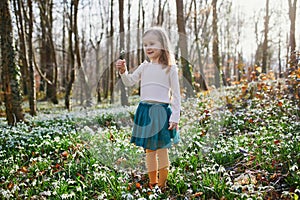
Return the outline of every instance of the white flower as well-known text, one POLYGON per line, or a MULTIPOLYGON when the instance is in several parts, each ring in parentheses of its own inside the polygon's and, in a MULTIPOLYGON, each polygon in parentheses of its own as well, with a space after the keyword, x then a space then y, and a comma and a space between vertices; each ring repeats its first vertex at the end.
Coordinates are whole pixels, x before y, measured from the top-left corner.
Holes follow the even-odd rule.
POLYGON ((10 193, 10 191, 9 190, 5 190, 1 189, 0 191, 0 195, 1 194, 7 199, 11 199, 9 198, 14 196, 10 193))
POLYGON ((19 186, 23 186, 26 187, 27 185, 27 184, 23 182, 19 184, 19 186))
POLYGON ((55 142, 59 142, 60 140, 60 136, 59 138, 58 136, 54 138, 54 140, 55 142))
POLYGON ((107 193, 105 191, 103 192, 99 195, 97 199, 105 199, 106 196, 107 198, 107 193))
POLYGON ((67 179, 67 183, 70 184, 75 184, 77 182, 71 179, 67 179))
POLYGON ((151 194, 150 196, 149 194, 149 199, 152 200, 153 199, 157 199, 158 195, 156 194, 151 194))
POLYGON ((218 172, 222 172, 220 173, 226 172, 226 169, 222 166, 220 166, 218 170, 218 172))
POLYGON ((82 190, 81 186, 77 186, 79 187, 76 187, 76 191, 81 192, 82 192, 82 190))
POLYGON ((37 180, 35 178, 32 183, 32 186, 36 186, 37 180))
POLYGON ((44 191, 39 194, 42 196, 51 196, 51 191, 44 191))
POLYGON ((291 167, 290 166, 290 171, 294 171, 298 170, 298 167, 296 163, 291 167))
POLYGON ((133 200, 134 198, 134 196, 129 193, 124 193, 126 194, 122 194, 122 198, 123 198, 127 200, 133 200))

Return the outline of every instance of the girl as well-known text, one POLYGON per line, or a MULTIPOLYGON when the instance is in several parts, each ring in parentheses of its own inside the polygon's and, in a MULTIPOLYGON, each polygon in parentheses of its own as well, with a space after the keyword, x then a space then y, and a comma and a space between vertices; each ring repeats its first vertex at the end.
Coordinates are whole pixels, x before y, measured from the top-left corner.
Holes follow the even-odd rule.
POLYGON ((180 101, 181 101, 177 67, 175 65, 175 59, 171 52, 170 43, 168 36, 162 28, 158 27, 152 27, 143 34, 143 45, 144 51, 150 62, 146 61, 141 64, 132 74, 129 74, 124 60, 119 59, 116 63, 116 67, 119 71, 122 80, 126 86, 131 86, 141 80, 141 100, 136 111, 134 118, 134 123, 131 140, 131 143, 144 148, 146 153, 146 165, 150 181, 149 186, 152 187, 156 185, 162 188, 166 187, 166 182, 168 174, 169 162, 168 148, 174 143, 179 143, 178 126, 180 115, 180 101))

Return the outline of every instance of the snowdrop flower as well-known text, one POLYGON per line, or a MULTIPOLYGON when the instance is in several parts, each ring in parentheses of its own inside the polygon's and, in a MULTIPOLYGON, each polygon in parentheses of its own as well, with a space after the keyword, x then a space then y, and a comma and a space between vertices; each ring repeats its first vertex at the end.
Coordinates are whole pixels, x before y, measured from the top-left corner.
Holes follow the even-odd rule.
POLYGON ((36 186, 37 180, 35 178, 32 183, 32 186, 36 186))
POLYGON ((67 183, 70 184, 75 184, 77 182, 71 179, 67 179, 67 183))
POLYGON ((297 164, 295 164, 291 167, 290 168, 291 171, 295 171, 299 169, 298 168, 297 164))
POLYGON ((135 190, 134 195, 137 197, 141 196, 139 190, 135 190))
POLYGON ((153 199, 157 199, 158 195, 156 194, 151 194, 150 196, 149 194, 149 199, 152 200, 153 199))
POLYGON ((14 196, 10 193, 10 191, 9 190, 5 190, 1 189, 0 191, 0 195, 1 194, 7 199, 11 199, 9 198, 14 196))
POLYGON ((98 197, 98 199, 105 199, 107 197, 107 193, 105 191, 101 193, 98 197))
POLYGON ((19 184, 20 187, 24 186, 25 188, 27 185, 27 184, 23 182, 19 184))
POLYGON ((68 199, 69 198, 69 194, 62 194, 61 198, 64 199, 68 199))
POLYGON ((60 140, 60 136, 59 138, 58 136, 54 138, 54 142, 59 142, 60 140))
POLYGON ((124 193, 123 195, 122 193, 122 198, 128 200, 133 200, 134 198, 134 196, 129 193, 124 193))
POLYGON ((282 194, 282 196, 289 196, 290 192, 288 191, 283 191, 282 194))
POLYGON ((222 166, 220 166, 218 170, 218 172, 222 173, 226 172, 226 169, 222 166))
POLYGON ((51 191, 44 191, 39 194, 42 196, 51 196, 51 191))
POLYGON ((77 186, 79 187, 76 187, 76 191, 81 192, 82 192, 82 190, 81 186, 77 186))

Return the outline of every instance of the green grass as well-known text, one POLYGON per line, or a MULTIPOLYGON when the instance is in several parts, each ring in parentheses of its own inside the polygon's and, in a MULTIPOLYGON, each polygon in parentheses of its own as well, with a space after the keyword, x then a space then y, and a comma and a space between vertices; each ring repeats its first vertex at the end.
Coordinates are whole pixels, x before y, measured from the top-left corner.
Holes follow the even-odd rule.
MULTIPOLYGON (((201 94, 196 98, 183 102, 180 130, 182 142, 178 145, 170 149, 171 166, 168 181, 168 188, 164 193, 157 188, 149 189, 147 186, 148 180, 144 165, 143 150, 130 144, 132 117, 135 106, 119 109, 113 107, 101 109, 87 109, 83 111, 65 114, 58 112, 50 113, 30 119, 28 124, 18 124, 15 128, 1 125, 0 146, 0 199, 7 199, 162 199, 234 199, 298 199, 300 190, 300 143, 299 100, 291 100, 284 90, 264 89, 256 84, 248 85, 248 92, 243 92, 239 86, 224 89, 201 94)), ((265 86, 276 88, 278 83, 274 82, 270 83, 265 82, 265 86)))

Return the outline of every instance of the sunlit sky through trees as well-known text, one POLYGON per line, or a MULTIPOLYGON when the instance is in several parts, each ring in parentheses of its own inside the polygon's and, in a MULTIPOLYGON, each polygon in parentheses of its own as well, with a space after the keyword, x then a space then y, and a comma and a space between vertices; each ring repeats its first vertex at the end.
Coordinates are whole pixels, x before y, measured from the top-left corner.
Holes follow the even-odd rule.
MULTIPOLYGON (((219 30, 226 23, 224 18, 226 6, 232 2, 232 10, 230 15, 232 23, 236 23, 238 18, 244 22, 241 28, 240 44, 238 46, 239 51, 242 51, 244 56, 248 61, 252 60, 257 48, 257 43, 255 35, 255 22, 258 21, 258 36, 259 42, 263 40, 264 23, 266 0, 218 0, 219 18, 219 30)), ((80 5, 78 13, 79 35, 85 34, 86 38, 96 41, 101 33, 106 34, 106 29, 110 27, 110 0, 84 0, 79 1, 80 5), (101 26, 104 20, 104 30, 101 26), (103 17, 101 20, 101 12, 103 17)), ((290 22, 288 14, 289 10, 288 4, 288 0, 270 0, 270 20, 269 24, 270 28, 269 37, 275 52, 278 48, 276 44, 279 40, 279 34, 281 38, 282 48, 286 49, 287 37, 289 36, 290 22)), ((176 0, 167 0, 167 4, 165 11, 164 26, 170 30, 174 35, 173 40, 176 40, 177 25, 176 22, 176 0)), ((145 28, 149 27, 155 23, 158 11, 158 0, 152 1, 147 1, 143 0, 143 4, 145 9, 145 28)), ((138 8, 139 0, 130 0, 131 5, 130 16, 130 27, 132 35, 136 35, 137 25, 138 8)), ((59 28, 53 33, 60 35, 61 31, 61 24, 63 7, 61 2, 56 4, 54 11, 57 17, 54 26, 59 28)), ((119 11, 118 0, 114 0, 114 9, 113 13, 114 27, 114 33, 116 36, 119 32, 119 11)), ((299 49, 300 39, 299 29, 300 11, 300 1, 297 2, 296 27, 296 49, 299 49)), ((128 10, 128 0, 124 0, 124 12, 125 34, 127 30, 128 10)), ((184 0, 185 10, 185 16, 189 9, 191 0, 184 0)), ((210 0, 207 6, 196 8, 200 11, 202 9, 209 9, 210 0)), ((186 25, 187 31, 190 35, 189 37, 194 35, 188 29, 193 25, 186 25)), ((232 30, 232 38, 236 37, 236 30, 232 30)), ((132 41, 132 49, 136 43, 132 41)), ((200 0, 195 1, 200 5, 200 0)), ((134 36, 133 40, 138 39, 134 36)), ((212 18, 210 15, 210 24, 212 18)), ((188 38, 192 40, 193 38, 188 38)))
MULTIPOLYGON (((249 56, 254 53, 257 47, 255 42, 254 23, 254 16, 259 19, 260 31, 263 31, 263 27, 264 19, 265 14, 266 0, 232 0, 237 14, 239 11, 244 14, 246 25, 243 32, 244 41, 242 46, 245 53, 249 56)), ((278 38, 278 32, 281 31, 282 35, 284 41, 288 32, 289 34, 290 23, 288 13, 289 13, 288 0, 270 0, 270 34, 272 38, 278 38)), ((299 50, 300 39, 299 34, 299 26, 297 26, 299 23, 300 13, 299 8, 300 10, 299 2, 297 2, 296 28, 296 42, 299 50)))

